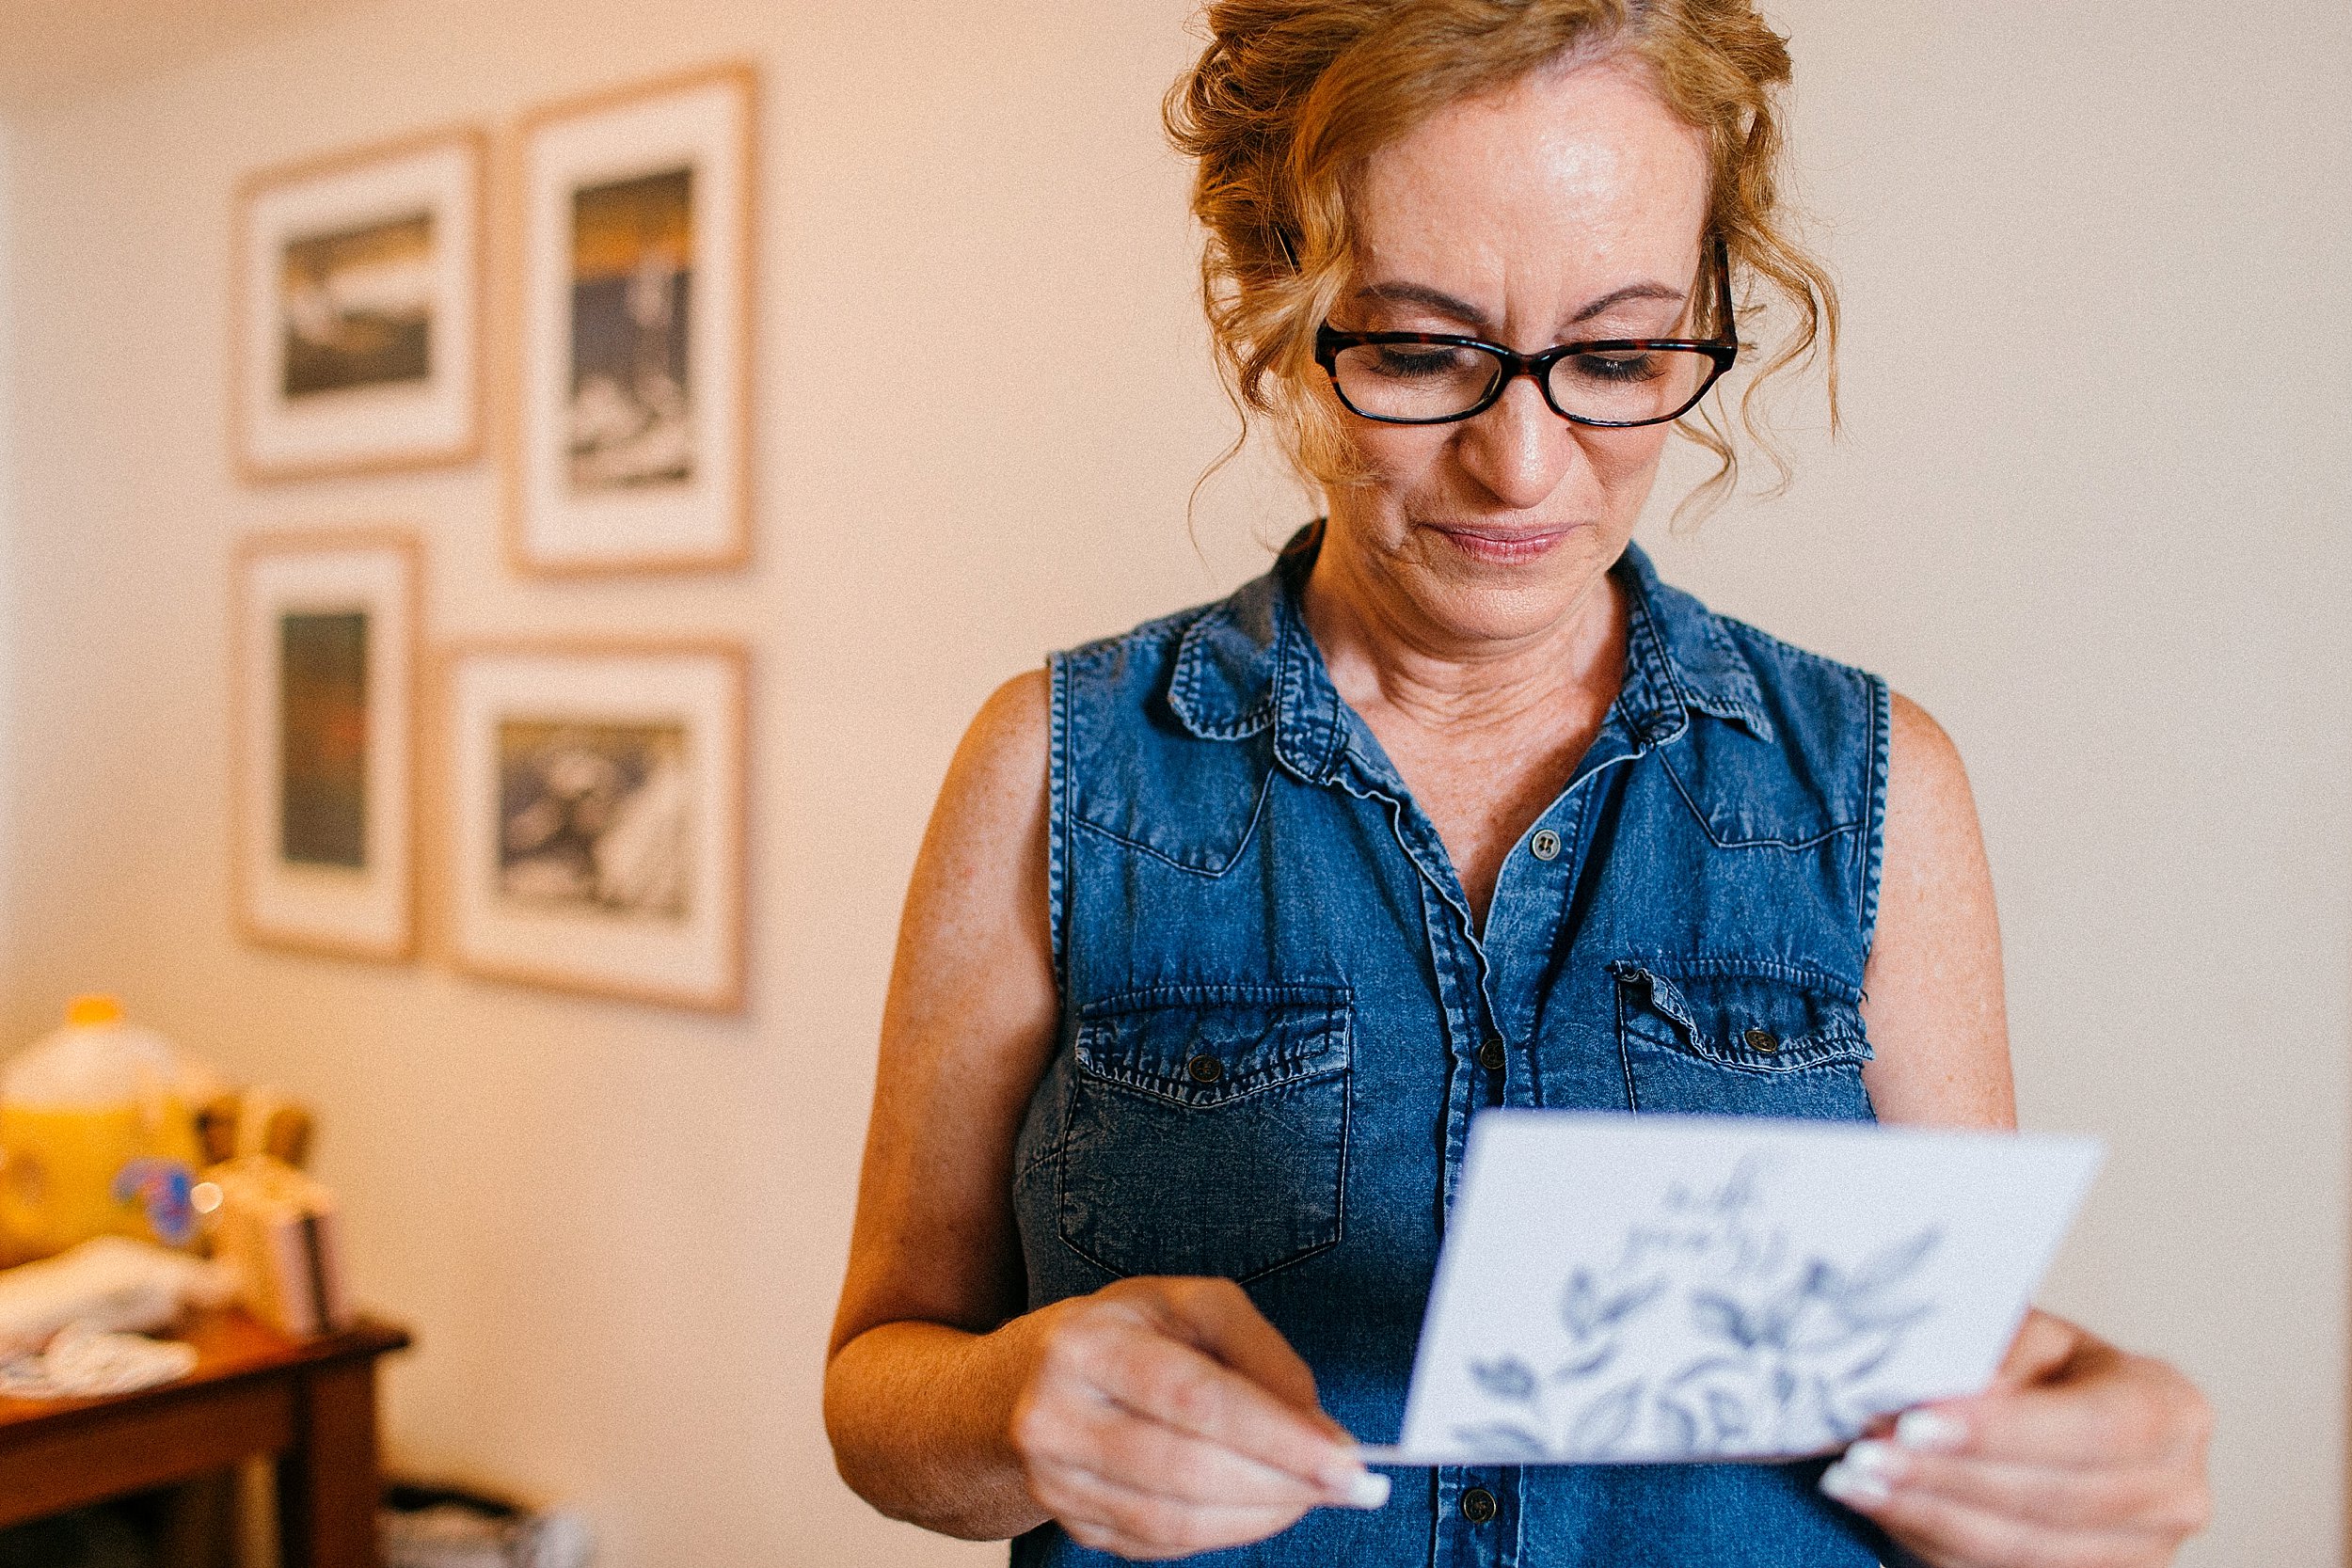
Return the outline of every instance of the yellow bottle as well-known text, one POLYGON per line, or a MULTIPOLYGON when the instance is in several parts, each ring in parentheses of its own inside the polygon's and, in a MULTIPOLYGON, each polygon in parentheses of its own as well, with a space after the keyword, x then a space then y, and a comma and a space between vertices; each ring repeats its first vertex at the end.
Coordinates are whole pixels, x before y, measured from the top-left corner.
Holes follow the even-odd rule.
POLYGON ((210 1074, 159 1034, 126 1022, 119 1004, 108 996, 85 996, 71 1003, 65 1026, 20 1053, 0 1075, 0 1235, 12 1260, 47 1256, 101 1234, 119 1234, 170 1245, 185 1245, 194 1236, 187 1190, 200 1158, 194 1111, 211 1093, 210 1074))

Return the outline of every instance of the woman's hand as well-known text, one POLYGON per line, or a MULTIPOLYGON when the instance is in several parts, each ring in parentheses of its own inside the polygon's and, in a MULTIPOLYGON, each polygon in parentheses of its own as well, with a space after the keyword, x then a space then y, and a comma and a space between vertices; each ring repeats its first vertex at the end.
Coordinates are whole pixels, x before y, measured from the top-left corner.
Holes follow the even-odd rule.
POLYGON ((1379 1507, 1390 1486, 1353 1457, 1348 1434, 1320 1411, 1311 1370, 1236 1284, 1217 1278, 1133 1278, 1032 1313, 1000 1332, 1031 1337, 1031 1370, 1013 1406, 1009 1433, 1032 1495, 1079 1544, 1131 1558, 1169 1558, 1250 1543, 1277 1534, 1316 1506, 1379 1507))
POLYGON ((2205 1460, 2211 1416, 2200 1392, 2172 1367, 2124 1353, 2063 1320, 2037 1311, 2028 1316, 1988 1393, 1907 1411, 1885 1438, 1857 1442, 1821 1478, 1823 1491, 1873 1520, 1930 1568, 2161 1568, 2210 1518, 2205 1460))

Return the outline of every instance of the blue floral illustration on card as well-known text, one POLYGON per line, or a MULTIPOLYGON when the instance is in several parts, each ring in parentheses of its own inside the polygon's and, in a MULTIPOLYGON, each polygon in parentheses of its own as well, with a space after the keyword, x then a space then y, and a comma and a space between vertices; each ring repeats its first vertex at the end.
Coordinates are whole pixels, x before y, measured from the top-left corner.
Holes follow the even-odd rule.
POLYGON ((1483 1452, 1532 1462, 1578 1463, 1814 1453, 1850 1443, 1879 1417, 1914 1402, 1885 1372, 1908 1335, 1936 1310, 1911 1287, 1942 1239, 1934 1226, 1842 1257, 1791 1244, 1787 1228, 1773 1224, 1762 1190, 1763 1157, 1752 1155, 1715 1187, 1672 1186, 1651 1217, 1630 1228, 1616 1260, 1605 1267, 1571 1266, 1558 1291, 1556 1307, 1568 1349, 1551 1365, 1537 1366, 1514 1354, 1469 1364, 1470 1380, 1488 1408, 1479 1418, 1454 1427, 1455 1439, 1483 1452), (1645 1340, 1677 1346, 1670 1355, 1640 1353, 1645 1340))

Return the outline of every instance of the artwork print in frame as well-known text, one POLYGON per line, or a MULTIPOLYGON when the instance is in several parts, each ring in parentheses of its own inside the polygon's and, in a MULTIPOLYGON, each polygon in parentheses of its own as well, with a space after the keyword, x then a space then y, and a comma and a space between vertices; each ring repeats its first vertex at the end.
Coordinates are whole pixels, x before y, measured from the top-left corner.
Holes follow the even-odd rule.
POLYGON ((414 726, 421 551, 413 535, 394 530, 256 535, 239 551, 235 632, 234 897, 238 928, 254 943, 384 960, 406 959, 414 951, 414 726))
POLYGON ((256 483, 469 462, 481 450, 480 320, 485 140, 478 131, 461 128, 259 173, 245 182, 238 196, 231 400, 235 468, 256 483))
POLYGON ((509 534, 510 557, 518 572, 548 575, 712 569, 740 564, 748 556, 749 295, 753 273, 751 208, 755 74, 746 65, 725 65, 540 110, 526 119, 520 143, 522 369, 509 534))
POLYGON ((469 645, 452 654, 447 677, 454 824, 450 834, 453 954, 460 969, 491 977, 723 1013, 740 1008, 743 987, 746 655, 733 643, 571 642, 469 645))

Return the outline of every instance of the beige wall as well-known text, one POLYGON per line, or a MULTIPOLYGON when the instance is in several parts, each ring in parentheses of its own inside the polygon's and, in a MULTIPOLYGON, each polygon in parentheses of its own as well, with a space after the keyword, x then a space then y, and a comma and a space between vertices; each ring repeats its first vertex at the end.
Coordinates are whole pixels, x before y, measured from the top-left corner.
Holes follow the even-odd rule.
MULTIPOLYGON (((1228 433, 1193 319, 1181 173, 1155 138, 1156 96, 1190 50, 1185 0, 641 5, 386 0, 334 8, 156 78, 18 114, 6 293, 16 313, 14 532, 0 621, 0 755, 16 766, 0 1040, 28 1039, 75 988, 102 987, 233 1069, 287 1085, 324 1110, 323 1173, 346 1194, 361 1295, 417 1324, 421 1347, 392 1373, 387 1419, 400 1459, 581 1503, 619 1568, 995 1560, 878 1522, 834 1481, 816 1417, 819 1350, 840 1261, 892 927, 916 833, 955 735, 988 687, 1053 647, 1208 595, 1250 572, 1301 508, 1258 468, 1215 480, 1186 537, 1185 490, 1228 433), (459 117, 503 124, 530 102, 727 54, 764 68, 758 562, 737 577, 558 587, 515 581, 495 551, 496 469, 246 491, 228 476, 223 397, 230 188, 245 168, 459 117), (227 903, 226 594, 231 544, 251 527, 386 520, 424 529, 437 635, 620 628, 741 634, 756 648, 753 1002, 740 1021, 704 1021, 459 980, 437 962, 384 970, 249 951, 231 938, 227 903), (993 355, 1002 380, 985 402, 904 372, 918 350, 961 341, 993 355)), ((1802 164, 1850 305, 1846 443, 1802 439, 1799 489, 1660 546, 1669 571, 1776 632, 1881 669, 1944 718, 1973 762, 2008 923, 2017 1055, 2028 1119, 2105 1133, 2116 1154, 2052 1298, 2194 1369, 2219 1403, 2222 1520, 2192 1562, 2317 1564, 2339 1553, 2352 858, 2344 848, 2346 487, 2346 14, 2326 0, 2238 7, 2225 27, 2185 1, 1862 7, 1793 0, 1802 164)))
MULTIPOLYGON (((13 808, 13 720, 15 647, 14 609, 17 576, 14 567, 14 441, 12 352, 13 291, 0 286, 0 995, 4 995, 11 970, 16 926, 12 890, 16 843, 13 808)), ((0 281, 10 277, 10 234, 12 224, 10 136, 7 126, 0 123, 0 281)))
POLYGON ((9 237, 17 210, 11 196, 11 140, 8 124, 0 121, 0 997, 6 997, 16 948, 16 377, 14 372, 16 293, 4 284, 9 276, 9 237))

